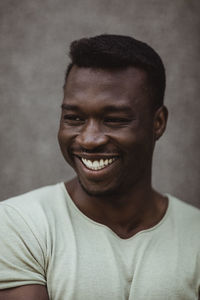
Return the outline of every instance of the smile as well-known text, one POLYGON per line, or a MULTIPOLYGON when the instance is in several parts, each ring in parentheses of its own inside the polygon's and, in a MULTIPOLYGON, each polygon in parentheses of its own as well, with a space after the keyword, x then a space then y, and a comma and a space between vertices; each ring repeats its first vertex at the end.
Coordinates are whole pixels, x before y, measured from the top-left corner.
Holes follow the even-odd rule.
POLYGON ((114 158, 105 159, 101 159, 92 161, 84 158, 80 158, 82 162, 88 169, 93 170, 100 170, 105 168, 113 163, 117 158, 118 157, 112 157, 114 158))

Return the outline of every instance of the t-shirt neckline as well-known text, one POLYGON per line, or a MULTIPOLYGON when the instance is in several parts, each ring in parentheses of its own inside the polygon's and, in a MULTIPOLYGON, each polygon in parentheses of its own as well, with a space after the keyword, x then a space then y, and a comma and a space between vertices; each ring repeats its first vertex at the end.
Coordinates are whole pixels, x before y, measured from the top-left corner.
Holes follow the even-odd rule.
POLYGON ((171 210, 172 203, 171 198, 172 198, 170 194, 165 193, 164 195, 168 198, 168 205, 166 210, 165 213, 162 218, 158 223, 151 227, 147 229, 142 230, 132 236, 128 238, 124 239, 119 236, 110 228, 108 226, 93 220, 84 214, 76 205, 69 194, 64 182, 60 182, 61 189, 63 190, 67 201, 72 208, 74 210, 75 210, 78 215, 86 221, 93 224, 93 225, 97 226, 98 229, 102 228, 110 232, 111 236, 112 235, 119 240, 124 241, 129 241, 136 238, 136 237, 142 235, 140 234, 148 233, 154 231, 163 225, 168 218, 169 215, 171 210))

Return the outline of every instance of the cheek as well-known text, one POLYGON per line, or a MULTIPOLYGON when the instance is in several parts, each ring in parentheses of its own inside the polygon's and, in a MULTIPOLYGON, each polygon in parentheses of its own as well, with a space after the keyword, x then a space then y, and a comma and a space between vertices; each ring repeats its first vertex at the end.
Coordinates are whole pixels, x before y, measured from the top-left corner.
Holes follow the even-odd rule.
POLYGON ((74 139, 74 135, 68 130, 66 129, 60 128, 57 135, 59 144, 60 146, 61 151, 66 160, 68 160, 70 155, 69 156, 70 150, 69 152, 70 147, 72 144, 74 139))
POLYGON ((73 156, 70 153, 69 148, 70 150, 70 145, 69 138, 59 132, 58 135, 58 140, 61 152, 66 162, 73 168, 74 160, 73 156))
POLYGON ((71 139, 72 141, 76 135, 76 132, 72 131, 71 128, 68 128, 63 125, 61 125, 58 132, 58 140, 60 144, 60 145, 65 144, 66 144, 70 143, 71 139))
POLYGON ((57 136, 60 147, 62 149, 64 144, 66 140, 66 135, 65 135, 63 130, 59 129, 58 134, 57 136))
POLYGON ((151 156, 154 144, 153 141, 153 134, 150 132, 145 132, 141 130, 136 132, 132 131, 127 132, 123 132, 123 134, 119 134, 112 138, 118 143, 118 145, 124 154, 125 155, 126 155, 131 159, 137 158, 141 158, 143 156, 151 156))

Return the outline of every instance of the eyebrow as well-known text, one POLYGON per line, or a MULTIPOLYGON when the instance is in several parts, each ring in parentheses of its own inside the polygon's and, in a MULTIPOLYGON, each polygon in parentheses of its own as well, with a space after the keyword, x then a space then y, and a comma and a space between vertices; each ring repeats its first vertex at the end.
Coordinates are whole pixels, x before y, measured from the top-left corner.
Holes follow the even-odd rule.
POLYGON ((126 105, 121 106, 117 106, 109 105, 105 107, 104 110, 104 111, 109 113, 110 112, 123 112, 127 113, 131 114, 130 113, 132 110, 133 109, 129 106, 124 106, 126 105))
POLYGON ((64 110, 79 110, 79 107, 75 105, 63 104, 62 103, 61 108, 64 110))
MULTIPOLYGON (((108 113, 111 112, 123 112, 128 113, 130 114, 132 110, 133 109, 129 106, 124 106, 126 105, 121 106, 117 106, 109 105, 103 108, 104 112, 108 113)), ((77 111, 81 109, 76 105, 66 104, 62 104, 61 107, 64 110, 72 110, 77 111)))

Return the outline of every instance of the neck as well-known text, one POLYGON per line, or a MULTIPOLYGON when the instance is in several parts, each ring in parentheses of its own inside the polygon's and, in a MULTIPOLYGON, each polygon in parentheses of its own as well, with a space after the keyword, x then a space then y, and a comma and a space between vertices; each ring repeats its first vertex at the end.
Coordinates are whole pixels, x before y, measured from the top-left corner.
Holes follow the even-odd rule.
POLYGON ((152 189, 150 180, 139 182, 133 186, 123 194, 122 193, 114 196, 97 197, 88 195, 83 189, 77 179, 75 179, 66 184, 67 189, 75 204, 86 216, 99 223, 106 225, 123 238, 131 236, 139 231, 150 227, 156 224, 163 216, 166 210, 167 203, 163 201, 163 197, 152 189))

